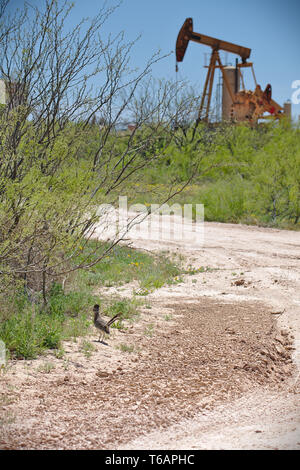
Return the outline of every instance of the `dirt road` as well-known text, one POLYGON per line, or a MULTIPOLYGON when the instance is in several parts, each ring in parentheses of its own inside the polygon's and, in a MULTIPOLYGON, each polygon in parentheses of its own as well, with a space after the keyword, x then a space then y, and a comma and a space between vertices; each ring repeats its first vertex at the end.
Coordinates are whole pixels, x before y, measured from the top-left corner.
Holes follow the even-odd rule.
MULTIPOLYGON (((192 268, 179 284, 162 287, 147 296, 147 303, 138 322, 128 323, 126 332, 114 330, 108 346, 96 345, 97 349, 90 358, 84 357, 77 342, 65 344, 67 359, 50 358, 55 366, 50 373, 42 373, 39 365, 46 359, 14 363, 0 382, 3 393, 10 391, 10 399, 2 405, 2 426, 0 440, 1 448, 71 449, 75 448, 120 449, 148 448, 165 449, 247 449, 300 449, 300 419, 298 370, 300 365, 300 233, 229 224, 205 223, 203 245, 197 240, 146 240, 130 235, 133 246, 154 251, 164 250, 183 254, 192 268)), ((105 294, 131 295, 136 286, 106 289, 105 294)))
MULTIPOLYGON (((203 275, 186 277, 183 285, 164 288, 152 294, 153 298, 161 299, 170 296, 178 302, 184 296, 185 300, 194 299, 201 303, 210 299, 230 305, 233 312, 239 306, 266 306, 273 317, 277 328, 292 335, 294 349, 291 355, 294 366, 294 373, 285 390, 267 390, 262 387, 256 389, 231 402, 227 402, 205 413, 200 413, 191 420, 178 423, 164 433, 155 431, 145 437, 131 441, 125 448, 163 448, 236 449, 300 448, 300 405, 299 401, 300 343, 300 234, 295 232, 241 225, 214 223, 205 223, 202 247, 197 240, 189 241, 147 241, 134 238, 134 246, 148 249, 152 251, 164 249, 179 252, 187 257, 194 268, 209 268, 203 275)), ((180 219, 176 215, 173 219, 175 233, 180 234, 180 228, 176 230, 176 224, 182 225, 180 219)), ((190 228, 185 225, 185 230, 195 231, 194 225, 190 223, 190 228)), ((158 217, 151 226, 155 229, 158 224, 158 217)))

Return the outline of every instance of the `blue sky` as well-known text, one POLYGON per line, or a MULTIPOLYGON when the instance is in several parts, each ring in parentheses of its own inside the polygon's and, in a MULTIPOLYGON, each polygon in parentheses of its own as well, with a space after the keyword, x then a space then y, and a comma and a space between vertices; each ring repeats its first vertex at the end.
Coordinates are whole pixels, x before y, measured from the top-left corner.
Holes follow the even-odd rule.
MULTIPOLYGON (((293 96, 292 82, 300 79, 300 0, 205 0, 124 0, 102 28, 104 33, 124 31, 126 39, 131 40, 141 34, 141 37, 132 51, 131 62, 132 66, 142 68, 150 56, 158 49, 163 53, 173 53, 153 68, 153 75, 157 77, 175 78, 175 45, 178 32, 187 17, 193 17, 194 31, 248 47, 252 49, 250 59, 254 64, 257 81, 263 88, 270 82, 273 90, 273 98, 281 104, 293 96)), ((190 80, 194 87, 201 92, 205 79, 204 54, 210 53, 210 47, 190 42, 184 60, 179 65, 179 78, 190 80)), ((93 17, 103 4, 103 0, 74 0, 75 5, 69 23, 78 23, 82 17, 93 17)), ((254 85, 249 69, 246 73, 246 86, 254 90, 254 85)), ((300 104, 293 105, 293 116, 300 116, 300 104)), ((25 4, 22 0, 11 0, 11 8, 25 4)), ((235 56, 228 54, 228 62, 235 63, 235 56)), ((33 0, 28 3, 39 4, 43 1, 33 0)), ((118 3, 108 0, 107 5, 118 3)))

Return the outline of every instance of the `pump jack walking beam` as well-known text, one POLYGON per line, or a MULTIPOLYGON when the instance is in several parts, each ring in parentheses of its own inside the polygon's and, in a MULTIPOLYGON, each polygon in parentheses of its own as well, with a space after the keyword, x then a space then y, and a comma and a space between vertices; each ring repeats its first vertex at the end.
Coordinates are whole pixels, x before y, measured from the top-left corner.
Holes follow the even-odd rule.
POLYGON ((187 18, 180 31, 177 38, 176 47, 176 58, 177 62, 181 62, 183 60, 188 43, 190 40, 192 41, 210 46, 214 50, 222 50, 233 53, 240 56, 244 64, 249 57, 251 53, 251 49, 241 46, 208 36, 193 32, 193 22, 192 18, 187 18))

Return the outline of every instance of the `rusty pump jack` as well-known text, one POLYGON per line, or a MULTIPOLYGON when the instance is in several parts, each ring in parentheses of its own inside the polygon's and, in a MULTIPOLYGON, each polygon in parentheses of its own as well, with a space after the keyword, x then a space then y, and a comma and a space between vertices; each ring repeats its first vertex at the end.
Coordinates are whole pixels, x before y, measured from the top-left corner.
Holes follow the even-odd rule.
MULTIPOLYGON (((182 63, 189 41, 193 41, 197 43, 204 44, 212 48, 212 52, 203 91, 197 119, 197 123, 202 120, 208 122, 213 85, 215 69, 220 67, 222 74, 224 83, 232 101, 231 114, 232 120, 240 121, 247 120, 252 123, 255 122, 267 111, 278 118, 283 109, 271 98, 271 86, 269 83, 263 93, 259 85, 257 85, 252 63, 247 61, 251 53, 251 49, 215 38, 194 32, 192 18, 187 18, 184 23, 178 35, 176 45, 176 61, 182 63), (219 55, 219 50, 221 50, 239 55, 242 61, 241 63, 236 63, 236 69, 235 90, 233 91, 230 85, 219 55), (237 84, 240 76, 243 79, 241 72, 241 67, 251 67, 256 87, 254 92, 243 90, 239 92, 237 84)), ((176 62, 176 69, 178 69, 176 62)))

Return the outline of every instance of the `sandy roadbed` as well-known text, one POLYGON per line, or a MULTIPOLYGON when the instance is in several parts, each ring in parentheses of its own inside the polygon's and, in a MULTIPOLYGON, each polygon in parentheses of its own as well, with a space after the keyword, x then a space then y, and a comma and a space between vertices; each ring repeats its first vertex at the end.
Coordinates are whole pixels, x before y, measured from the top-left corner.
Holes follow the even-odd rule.
MULTIPOLYGON (((161 288, 147 296, 152 309, 144 308, 139 322, 129 324, 126 332, 114 331, 108 346, 97 345, 97 351, 88 359, 81 352, 77 342, 65 345, 68 361, 50 357, 56 367, 49 373, 41 373, 38 365, 46 359, 12 363, 9 371, 0 378, 0 392, 10 397, 1 407, 2 424, 0 438, 1 448, 72 449, 154 448, 159 449, 227 449, 231 448, 286 449, 300 448, 299 382, 297 378, 300 354, 300 233, 228 224, 206 223, 204 244, 181 241, 144 240, 131 236, 133 246, 154 251, 166 250, 183 254, 194 268, 205 267, 204 272, 184 276, 183 283, 161 288), (132 352, 123 352, 117 348, 122 343, 134 347, 132 352)), ((118 289, 107 289, 107 295, 117 293, 118 289)))

